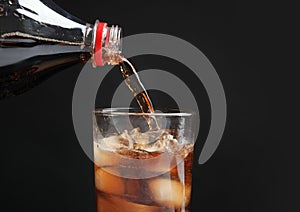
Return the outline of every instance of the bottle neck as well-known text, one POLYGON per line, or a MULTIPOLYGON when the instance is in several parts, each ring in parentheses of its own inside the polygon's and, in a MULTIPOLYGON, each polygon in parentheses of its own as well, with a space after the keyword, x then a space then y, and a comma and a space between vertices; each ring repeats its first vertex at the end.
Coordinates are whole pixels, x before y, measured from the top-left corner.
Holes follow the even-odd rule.
POLYGON ((120 56, 122 47, 121 28, 117 26, 107 26, 107 23, 103 22, 100 22, 97 20, 94 26, 93 47, 93 51, 94 49, 92 60, 93 58, 93 65, 96 66, 102 66, 108 64, 113 64, 111 65, 117 64, 120 62, 121 58, 120 56))

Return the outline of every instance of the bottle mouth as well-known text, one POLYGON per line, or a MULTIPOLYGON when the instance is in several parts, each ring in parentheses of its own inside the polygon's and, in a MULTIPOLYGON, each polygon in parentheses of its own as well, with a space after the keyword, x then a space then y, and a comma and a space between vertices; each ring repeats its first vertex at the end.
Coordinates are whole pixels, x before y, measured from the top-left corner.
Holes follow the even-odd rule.
POLYGON ((122 35, 121 33, 122 31, 120 27, 116 25, 116 26, 112 25, 111 27, 107 26, 107 23, 103 22, 99 22, 98 19, 95 24, 94 29, 95 34, 94 35, 94 46, 93 65, 96 66, 102 66, 106 64, 106 63, 110 64, 114 64, 119 62, 118 58, 122 51, 121 52, 122 46, 122 35))
MULTIPOLYGON (((105 41, 105 43, 104 48, 110 50, 108 51, 114 52, 118 54, 122 53, 121 52, 122 45, 121 34, 121 28, 116 25, 117 26, 112 25, 111 27, 106 27, 107 29, 104 37, 105 41), (109 36, 108 34, 107 30, 108 32, 109 30, 109 36)), ((105 31, 104 29, 103 34, 105 31)))

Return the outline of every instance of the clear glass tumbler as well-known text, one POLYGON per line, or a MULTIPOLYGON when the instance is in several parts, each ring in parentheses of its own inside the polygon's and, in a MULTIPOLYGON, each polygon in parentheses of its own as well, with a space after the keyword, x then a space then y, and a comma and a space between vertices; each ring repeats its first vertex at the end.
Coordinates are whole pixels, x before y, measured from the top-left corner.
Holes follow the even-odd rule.
POLYGON ((93 112, 94 164, 95 187, 97 202, 97 212, 186 212, 190 210, 190 206, 192 183, 192 169, 194 142, 194 123, 195 115, 192 113, 170 110, 148 114, 142 113, 135 109, 118 108, 114 109, 98 109, 93 112), (148 124, 150 119, 156 121, 157 127, 155 130, 149 130, 148 124))

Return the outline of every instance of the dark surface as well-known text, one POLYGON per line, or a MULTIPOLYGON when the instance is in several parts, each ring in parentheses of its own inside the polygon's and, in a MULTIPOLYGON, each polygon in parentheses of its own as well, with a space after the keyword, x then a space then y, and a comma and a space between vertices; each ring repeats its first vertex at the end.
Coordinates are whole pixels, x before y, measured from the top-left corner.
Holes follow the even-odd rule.
MULTIPOLYGON (((238 3, 231 1, 195 1, 187 3, 183 1, 169 3, 162 1, 141 1, 137 4, 130 1, 101 1, 91 0, 79 1, 55 0, 57 4, 80 18, 92 23, 98 18, 113 24, 118 24, 124 28, 124 36, 138 33, 153 32, 171 34, 186 40, 194 45, 204 53, 215 67, 223 84, 226 94, 228 109, 228 119, 223 139, 213 157, 204 165, 194 164, 192 211, 215 212, 223 211, 238 212, 269 212, 296 211, 296 202, 292 201, 298 196, 292 195, 289 165, 285 155, 278 121, 282 114, 274 105, 282 104, 279 97, 281 83, 276 83, 281 77, 276 69, 280 66, 277 52, 280 45, 278 32, 284 23, 279 13, 272 9, 272 4, 263 5, 259 2, 238 3)), ((74 84, 82 66, 77 65, 58 74, 29 92, 17 97, 0 101, 0 113, 1 145, 0 154, 1 168, 0 183, 2 196, 0 210, 16 212, 53 211, 94 212, 93 178, 93 166, 80 147, 73 128, 71 107, 74 84)), ((201 105, 202 124, 200 137, 197 141, 195 158, 196 162, 209 128, 210 111, 207 96, 202 86, 189 70, 174 61, 161 57, 151 56, 132 58, 138 69, 156 68, 166 70, 179 76, 187 83, 201 105)), ((109 106, 113 89, 122 78, 120 73, 116 71, 109 74, 100 88, 97 106, 102 107, 109 106)), ((149 91, 155 106, 169 106, 167 95, 149 91)), ((277 5, 279 12, 282 5, 277 5)))

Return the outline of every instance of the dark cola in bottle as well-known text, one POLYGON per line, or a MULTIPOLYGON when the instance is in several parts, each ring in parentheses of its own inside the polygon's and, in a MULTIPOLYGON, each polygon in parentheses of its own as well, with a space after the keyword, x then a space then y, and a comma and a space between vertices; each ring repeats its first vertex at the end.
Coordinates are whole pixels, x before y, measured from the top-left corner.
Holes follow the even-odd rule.
POLYGON ((106 23, 97 21, 93 24, 89 24, 71 15, 59 7, 54 2, 47 0, 0 0, 0 99, 20 94, 28 90, 42 82, 46 79, 72 65, 86 62, 91 58, 94 66, 102 66, 108 64, 118 64, 120 59, 121 47, 121 28, 117 26, 108 26, 106 23))

